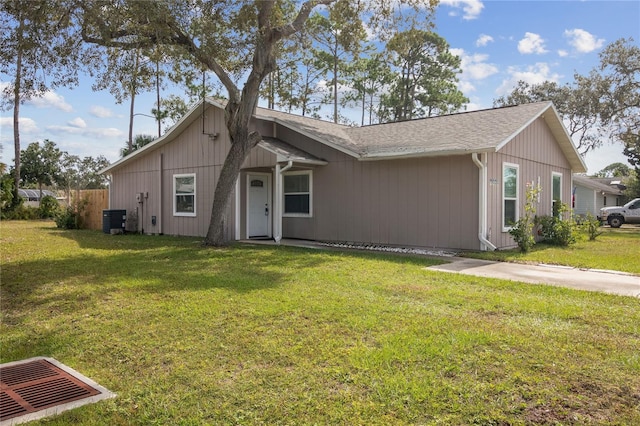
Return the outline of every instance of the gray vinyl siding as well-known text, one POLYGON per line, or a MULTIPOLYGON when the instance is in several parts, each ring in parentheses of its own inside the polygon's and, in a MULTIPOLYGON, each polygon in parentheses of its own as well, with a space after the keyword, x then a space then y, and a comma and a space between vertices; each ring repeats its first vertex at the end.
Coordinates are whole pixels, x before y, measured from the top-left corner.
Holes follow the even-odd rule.
MULTIPOLYGON (((595 216, 600 213, 596 207, 597 203, 595 190, 578 185, 576 185, 574 214, 579 216, 586 215, 588 211, 595 216)), ((603 203, 603 198, 600 194, 600 203, 603 203)))
POLYGON ((488 230, 490 235, 489 240, 499 248, 515 246, 515 242, 507 232, 503 231, 502 222, 502 186, 503 166, 505 162, 519 165, 519 212, 522 217, 526 200, 526 186, 527 182, 536 184, 540 182, 541 188, 540 201, 537 205, 537 215, 552 215, 552 172, 562 173, 562 202, 571 206, 571 171, 569 163, 542 117, 533 122, 496 153, 488 154, 488 230))
POLYGON ((478 249, 478 172, 469 155, 461 156, 384 161, 361 162, 339 152, 330 154, 335 159, 326 166, 316 167, 313 171, 313 218, 283 218, 283 237, 330 241, 344 241, 362 243, 462 249, 478 249))
MULTIPOLYGON (((219 133, 215 140, 203 133, 202 122, 199 118, 194 121, 172 141, 145 153, 131 163, 127 163, 112 172, 110 209, 125 209, 129 212, 138 212, 140 224, 144 220, 144 233, 162 233, 172 235, 205 236, 209 225, 214 191, 220 171, 230 145, 224 122, 223 111, 211 107, 206 110, 206 124, 205 133, 219 133), (173 175, 194 173, 196 177, 196 217, 173 216, 173 175), (143 205, 144 213, 134 198, 137 192, 149 193, 148 197, 143 205), (151 226, 151 216, 157 216, 157 226, 151 226)), ((226 230, 228 238, 234 238, 235 220, 235 204, 232 199, 228 209, 226 230)))

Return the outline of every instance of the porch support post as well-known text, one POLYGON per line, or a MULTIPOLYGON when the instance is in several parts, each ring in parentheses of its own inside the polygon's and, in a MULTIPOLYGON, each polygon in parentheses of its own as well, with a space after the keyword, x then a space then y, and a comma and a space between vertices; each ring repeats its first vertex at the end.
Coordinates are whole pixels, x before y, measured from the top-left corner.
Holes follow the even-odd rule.
POLYGON ((281 237, 282 219, 280 201, 282 197, 282 191, 281 184, 282 186, 281 171, 280 163, 276 163, 275 167, 274 182, 274 187, 273 214, 273 236, 276 243, 280 243, 281 237))
POLYGON ((278 244, 282 238, 282 226, 283 204, 283 179, 282 174, 293 166, 293 161, 288 161, 287 165, 281 168, 278 162, 276 163, 275 170, 275 199, 273 203, 274 209, 274 239, 278 244))

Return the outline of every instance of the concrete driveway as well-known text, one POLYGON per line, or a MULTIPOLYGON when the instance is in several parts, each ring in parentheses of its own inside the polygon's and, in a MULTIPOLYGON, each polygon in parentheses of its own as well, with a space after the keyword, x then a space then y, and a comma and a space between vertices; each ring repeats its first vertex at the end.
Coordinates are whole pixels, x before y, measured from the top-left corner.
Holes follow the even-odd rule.
POLYGON ((633 275, 615 271, 587 270, 564 266, 548 265, 533 265, 502 262, 497 262, 475 259, 455 257, 445 259, 451 262, 426 268, 426 269, 445 272, 458 273, 483 277, 498 278, 530 283, 552 285, 590 291, 597 291, 627 296, 640 297, 640 276, 633 275))

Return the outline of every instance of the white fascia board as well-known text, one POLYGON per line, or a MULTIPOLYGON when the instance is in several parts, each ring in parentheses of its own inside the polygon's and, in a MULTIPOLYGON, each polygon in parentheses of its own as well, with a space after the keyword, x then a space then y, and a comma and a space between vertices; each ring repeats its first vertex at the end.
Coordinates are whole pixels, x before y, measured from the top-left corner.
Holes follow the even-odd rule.
POLYGON ((430 152, 424 152, 404 153, 400 152, 394 153, 383 153, 366 155, 358 158, 359 161, 380 161, 385 160, 408 159, 413 158, 434 157, 468 155, 474 153, 480 153, 495 152, 495 147, 482 147, 484 148, 479 148, 460 150, 434 151, 430 152))

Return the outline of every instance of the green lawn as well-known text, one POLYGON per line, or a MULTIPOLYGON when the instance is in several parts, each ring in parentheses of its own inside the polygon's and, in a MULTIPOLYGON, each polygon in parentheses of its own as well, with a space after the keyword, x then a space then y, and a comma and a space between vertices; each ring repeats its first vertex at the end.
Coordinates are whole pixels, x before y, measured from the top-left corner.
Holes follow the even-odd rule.
POLYGON ((202 248, 198 239, 161 236, 112 236, 93 231, 60 231, 49 222, 2 222, 0 228, 2 270, 0 354, 2 363, 42 355, 56 358, 118 394, 115 399, 89 405, 34 424, 60 425, 367 424, 431 424, 435 425, 502 424, 640 424, 640 299, 428 271, 424 269, 435 261, 425 258, 267 246, 236 246, 220 249, 202 248))
POLYGON ((463 256, 492 260, 515 262, 529 262, 564 265, 584 268, 614 270, 636 274, 640 274, 640 227, 633 226, 616 229, 606 227, 601 228, 603 234, 594 241, 589 241, 586 237, 579 239, 577 243, 568 247, 561 247, 544 244, 537 244, 529 253, 523 254, 518 249, 490 252, 472 252, 464 253, 463 256))

